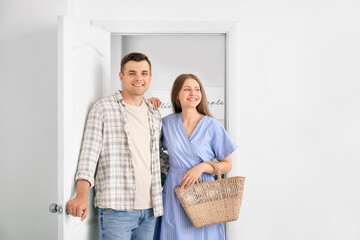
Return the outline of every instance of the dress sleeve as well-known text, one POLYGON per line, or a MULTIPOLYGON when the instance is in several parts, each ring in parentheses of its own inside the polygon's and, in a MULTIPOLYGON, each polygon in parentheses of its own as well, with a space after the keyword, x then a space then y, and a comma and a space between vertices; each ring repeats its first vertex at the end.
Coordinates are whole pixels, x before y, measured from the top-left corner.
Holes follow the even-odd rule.
POLYGON ((224 159, 237 149, 237 145, 233 142, 228 134, 221 124, 214 120, 214 127, 212 133, 212 137, 210 142, 212 151, 213 151, 215 158, 219 161, 223 160, 224 159))

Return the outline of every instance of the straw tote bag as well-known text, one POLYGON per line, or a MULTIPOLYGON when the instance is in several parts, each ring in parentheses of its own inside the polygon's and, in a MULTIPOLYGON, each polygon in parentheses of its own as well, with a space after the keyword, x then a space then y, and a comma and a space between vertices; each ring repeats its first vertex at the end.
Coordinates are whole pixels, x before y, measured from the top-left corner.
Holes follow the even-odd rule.
POLYGON ((220 170, 216 163, 210 161, 206 162, 215 168, 218 179, 214 181, 202 182, 200 178, 197 183, 187 190, 179 188, 175 189, 175 191, 186 213, 193 224, 197 228, 199 228, 207 226, 226 222, 235 221, 238 219, 243 193, 245 177, 238 176, 222 179, 221 176, 220 170))

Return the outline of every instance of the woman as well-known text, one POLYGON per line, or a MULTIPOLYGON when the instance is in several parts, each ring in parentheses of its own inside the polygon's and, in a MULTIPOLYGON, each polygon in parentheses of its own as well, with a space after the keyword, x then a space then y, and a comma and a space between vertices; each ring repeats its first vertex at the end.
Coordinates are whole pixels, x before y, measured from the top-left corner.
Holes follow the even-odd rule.
POLYGON ((232 167, 231 157, 230 155, 237 147, 231 140, 224 129, 219 122, 213 119, 209 111, 205 94, 203 87, 199 79, 194 74, 182 74, 174 82, 171 93, 171 97, 174 113, 163 118, 162 141, 163 149, 168 151, 170 167, 163 191, 164 215, 158 219, 155 232, 155 239, 170 240, 186 239, 187 240, 218 240, 225 239, 223 224, 212 225, 202 228, 196 229, 192 224, 182 207, 174 190, 178 187, 189 188, 194 184, 196 180, 200 177, 203 182, 215 180, 212 175, 215 173, 213 167, 204 162, 211 161, 214 157, 219 161, 218 165, 222 173, 226 173, 230 171, 232 167))

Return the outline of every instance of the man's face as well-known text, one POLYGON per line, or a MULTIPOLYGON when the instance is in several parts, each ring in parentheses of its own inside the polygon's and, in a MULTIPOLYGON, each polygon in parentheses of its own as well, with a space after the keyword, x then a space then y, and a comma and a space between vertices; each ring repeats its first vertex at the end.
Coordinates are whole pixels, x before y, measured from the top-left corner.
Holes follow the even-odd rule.
POLYGON ((151 80, 152 74, 151 76, 150 67, 147 61, 144 61, 146 60, 138 62, 134 61, 130 61, 125 64, 124 69, 122 74, 120 71, 119 77, 120 75, 120 79, 124 86, 123 91, 127 92, 127 94, 134 96, 143 96, 146 91, 149 87, 151 80))

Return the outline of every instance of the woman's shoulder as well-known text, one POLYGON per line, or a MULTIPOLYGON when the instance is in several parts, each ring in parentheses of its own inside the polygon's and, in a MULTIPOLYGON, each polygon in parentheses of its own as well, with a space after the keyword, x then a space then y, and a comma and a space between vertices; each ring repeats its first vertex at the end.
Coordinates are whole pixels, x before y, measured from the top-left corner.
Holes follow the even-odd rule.
POLYGON ((203 118, 207 118, 204 120, 206 120, 208 127, 222 127, 221 123, 217 120, 214 118, 207 115, 203 118))
POLYGON ((179 113, 174 113, 169 115, 168 115, 162 118, 163 125, 164 124, 170 123, 174 121, 175 121, 175 120, 178 116, 179 113))
POLYGON ((208 116, 206 116, 206 126, 205 126, 208 132, 212 134, 210 135, 216 134, 220 134, 224 132, 226 132, 226 130, 222 124, 222 123, 215 119, 215 118, 208 116))

